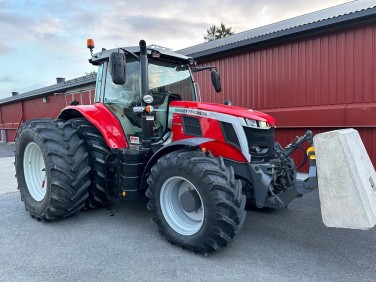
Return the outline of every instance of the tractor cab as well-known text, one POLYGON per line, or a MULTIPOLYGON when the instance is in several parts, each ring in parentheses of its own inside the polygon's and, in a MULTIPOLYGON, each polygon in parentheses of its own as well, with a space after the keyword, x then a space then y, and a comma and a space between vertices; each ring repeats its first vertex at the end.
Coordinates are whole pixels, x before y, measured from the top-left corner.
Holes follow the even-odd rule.
POLYGON ((98 66, 98 72, 96 89, 95 102, 104 104, 116 117, 120 122, 128 143, 134 146, 141 145, 145 135, 143 128, 143 117, 150 123, 146 126, 150 131, 150 136, 146 136, 154 144, 164 142, 168 139, 171 128, 172 112, 169 112, 169 104, 174 101, 197 101, 197 93, 190 66, 194 64, 193 59, 173 52, 169 49, 154 45, 145 47, 146 64, 140 59, 140 47, 130 47, 105 50, 92 56, 91 63, 98 66))

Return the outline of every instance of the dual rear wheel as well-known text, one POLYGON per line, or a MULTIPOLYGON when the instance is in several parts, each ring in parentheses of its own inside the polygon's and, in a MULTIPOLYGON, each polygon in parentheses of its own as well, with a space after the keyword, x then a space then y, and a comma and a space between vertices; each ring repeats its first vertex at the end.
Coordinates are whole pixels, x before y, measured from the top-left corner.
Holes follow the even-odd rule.
POLYGON ((93 208, 105 206, 107 203, 105 185, 105 158, 110 151, 99 131, 85 119, 74 119, 67 121, 46 119, 30 120, 23 124, 17 138, 15 162, 18 185, 25 207, 33 217, 45 220, 52 220, 69 216, 84 208, 93 208))
POLYGON ((85 202, 89 196, 88 191, 90 184, 89 171, 90 173, 89 155, 83 141, 71 126, 59 120, 40 119, 38 120, 32 120, 23 124, 17 138, 15 159, 16 173, 19 189, 26 208, 30 213, 34 217, 45 220, 52 220, 66 217, 80 210, 85 206, 85 202))

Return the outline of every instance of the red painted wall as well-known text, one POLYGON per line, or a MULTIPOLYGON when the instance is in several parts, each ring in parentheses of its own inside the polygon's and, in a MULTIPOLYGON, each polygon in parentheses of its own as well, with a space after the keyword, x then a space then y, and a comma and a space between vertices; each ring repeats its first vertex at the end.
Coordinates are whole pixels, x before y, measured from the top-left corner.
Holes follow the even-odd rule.
POLYGON ((5 129, 7 133, 7 142, 13 142, 18 128, 19 128, 20 122, 24 122, 30 119, 39 118, 56 118, 63 108, 75 99, 81 103, 79 104, 92 104, 94 97, 94 90, 91 90, 80 93, 81 92, 65 95, 66 94, 50 95, 47 96, 48 102, 44 103, 42 97, 17 102, 0 106, 0 129, 5 129))
POLYGON ((220 103, 227 99, 232 100, 234 105, 248 107, 266 112, 274 116, 277 120, 277 140, 285 145, 292 141, 296 135, 302 135, 306 129, 314 129, 314 133, 347 127, 355 127, 359 132, 375 166, 376 163, 376 24, 333 33, 321 35, 306 39, 277 45, 263 49, 250 49, 239 53, 200 62, 200 65, 214 65, 218 67, 221 75, 222 93, 215 93, 210 82, 210 72, 195 73, 196 80, 200 85, 203 100, 220 103))
MULTIPOLYGON (((358 130, 375 166, 376 163, 376 25, 370 25, 278 45, 262 49, 250 49, 240 53, 205 61, 198 62, 202 65, 216 65, 221 73, 222 89, 220 94, 215 93, 211 84, 209 72, 195 73, 196 80, 200 85, 203 100, 220 103, 227 99, 232 100, 234 104, 267 112, 277 118, 277 141, 285 145, 292 141, 296 135, 301 135, 308 129, 312 129, 315 133, 352 126, 358 130)), ((65 98, 69 104, 73 98, 81 102, 80 94, 63 96, 65 95, 50 96, 47 104, 41 102, 41 98, 23 102, 0 106, 0 128, 12 128, 18 125, 23 112, 23 120, 38 117, 55 117, 65 105, 65 98)), ((89 104, 89 96, 94 97, 94 90, 83 95, 83 104, 89 104)), ((15 129, 8 131, 8 140, 13 141, 15 129)))
POLYGON ((36 118, 53 118, 57 116, 57 115, 65 105, 64 95, 58 95, 54 96, 48 96, 48 103, 43 102, 42 98, 38 98, 30 100, 23 101, 23 121, 36 118))
POLYGON ((7 105, 6 107, 2 106, 0 107, 1 119, 0 129, 6 129, 7 136, 7 140, 9 141, 13 141, 15 137, 16 131, 18 127, 19 122, 21 121, 22 115, 22 105, 21 101, 16 103, 7 105))

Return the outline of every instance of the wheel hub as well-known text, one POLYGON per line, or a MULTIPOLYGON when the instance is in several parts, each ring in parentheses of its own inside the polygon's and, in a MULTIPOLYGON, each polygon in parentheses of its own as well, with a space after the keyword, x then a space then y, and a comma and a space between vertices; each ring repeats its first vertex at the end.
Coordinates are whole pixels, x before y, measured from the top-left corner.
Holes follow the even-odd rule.
POLYGON ((26 147, 24 153, 23 165, 25 180, 28 190, 30 194, 35 201, 42 201, 46 194, 46 190, 48 183, 46 172, 45 165, 42 153, 38 145, 34 142, 30 142, 26 147))
POLYGON ((160 197, 160 202, 161 210, 166 221, 172 229, 182 235, 189 236, 197 233, 203 226, 205 210, 202 199, 198 190, 189 180, 180 176, 173 176, 165 181, 161 188, 160 197))
POLYGON ((182 207, 185 212, 190 213, 198 210, 201 206, 201 202, 200 198, 198 194, 195 190, 189 190, 180 195, 180 203, 182 207))

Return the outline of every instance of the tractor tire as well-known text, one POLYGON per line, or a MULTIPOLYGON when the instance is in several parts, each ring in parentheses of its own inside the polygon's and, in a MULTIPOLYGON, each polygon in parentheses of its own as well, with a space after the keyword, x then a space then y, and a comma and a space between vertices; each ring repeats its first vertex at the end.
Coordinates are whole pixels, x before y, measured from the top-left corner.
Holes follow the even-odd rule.
POLYGON ((15 165, 18 188, 26 208, 33 217, 44 220, 53 220, 69 216, 79 211, 84 207, 88 194, 87 190, 90 184, 89 174, 90 170, 88 153, 84 145, 84 141, 77 135, 77 131, 66 125, 63 121, 47 119, 39 119, 37 120, 31 120, 23 124, 19 132, 16 143, 15 165))
POLYGON ((152 211, 152 221, 158 225, 160 234, 164 235, 169 242, 198 253, 202 253, 206 255, 211 252, 216 251, 229 244, 232 239, 243 225, 246 213, 244 209, 246 200, 242 193, 240 181, 235 180, 233 169, 225 165, 221 157, 217 158, 199 151, 180 150, 168 154, 160 158, 152 168, 151 173, 147 180, 149 186, 145 194, 149 197, 148 209, 152 211))
POLYGON ((91 168, 90 176, 91 184, 88 190, 89 196, 86 201, 85 208, 99 208, 107 206, 108 204, 106 188, 106 171, 105 162, 106 158, 111 152, 107 144, 99 130, 87 120, 83 118, 76 118, 67 121, 67 123, 77 130, 79 135, 84 141, 87 150, 89 154, 89 161, 91 168))

